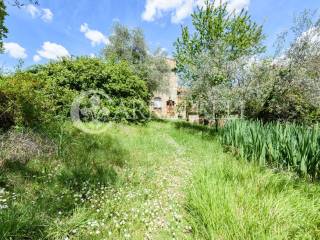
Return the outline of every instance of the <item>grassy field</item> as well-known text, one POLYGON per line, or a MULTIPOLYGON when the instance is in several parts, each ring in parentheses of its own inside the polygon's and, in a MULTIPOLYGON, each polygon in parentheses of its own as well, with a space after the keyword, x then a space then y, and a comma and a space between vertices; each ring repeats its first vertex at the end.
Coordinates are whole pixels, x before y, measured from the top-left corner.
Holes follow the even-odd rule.
POLYGON ((252 164, 238 160, 223 151, 221 146, 212 134, 202 129, 174 123, 152 122, 147 125, 133 126, 119 124, 110 127, 106 133, 101 135, 88 135, 74 129, 67 124, 53 134, 57 147, 56 154, 34 158, 26 164, 7 164, 0 169, 0 239, 165 239, 320 239, 320 187, 315 184, 304 182, 291 173, 275 173, 252 164))

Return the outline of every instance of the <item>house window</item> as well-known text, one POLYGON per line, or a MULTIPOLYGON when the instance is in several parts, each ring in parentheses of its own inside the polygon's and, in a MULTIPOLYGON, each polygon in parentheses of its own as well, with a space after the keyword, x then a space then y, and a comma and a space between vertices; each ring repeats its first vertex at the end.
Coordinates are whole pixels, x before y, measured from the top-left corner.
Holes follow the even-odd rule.
POLYGON ((167 106, 170 107, 174 106, 175 104, 176 103, 172 100, 170 98, 167 102, 167 106))
POLYGON ((154 98, 154 103, 153 106, 154 104, 154 109, 161 109, 162 107, 162 99, 158 97, 154 98))

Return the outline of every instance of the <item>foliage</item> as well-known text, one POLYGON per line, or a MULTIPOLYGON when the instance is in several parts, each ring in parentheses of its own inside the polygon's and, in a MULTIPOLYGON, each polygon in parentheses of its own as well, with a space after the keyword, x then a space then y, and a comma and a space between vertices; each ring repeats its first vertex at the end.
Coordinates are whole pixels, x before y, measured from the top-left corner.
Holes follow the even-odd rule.
POLYGON ((244 10, 237 14, 233 12, 229 13, 227 9, 229 3, 219 4, 215 2, 206 1, 205 6, 197 9, 192 15, 192 21, 194 29, 194 33, 190 32, 188 27, 182 27, 182 35, 175 43, 176 50, 175 55, 177 62, 177 70, 185 85, 189 88, 191 100, 200 101, 209 117, 210 118, 217 114, 222 115, 222 111, 226 109, 225 103, 230 99, 229 89, 237 79, 237 67, 243 58, 251 56, 264 51, 264 47, 260 44, 264 38, 262 31, 262 26, 258 26, 244 10))
POLYGON ((200 67, 197 63, 197 57, 204 54, 209 57, 211 68, 217 68, 218 73, 208 74, 210 85, 216 85, 225 81, 230 81, 227 77, 227 73, 225 67, 229 63, 242 57, 257 54, 265 49, 261 46, 261 41, 264 37, 262 34, 262 27, 253 22, 247 12, 243 11, 239 14, 232 13, 228 13, 227 7, 227 3, 216 6, 215 2, 206 1, 205 7, 198 8, 192 15, 192 21, 195 31, 192 35, 187 27, 182 27, 182 36, 175 42, 176 50, 175 57, 177 61, 177 68, 179 73, 183 76, 183 80, 190 84, 197 80, 197 75, 195 71, 200 67))
POLYGON ((46 94, 44 91, 44 84, 32 75, 33 74, 18 72, 12 76, 2 77, 0 80, 0 128, 4 128, 6 129, 14 125, 22 125, 30 127, 33 127, 40 123, 45 123, 51 121, 55 106, 51 98, 47 98, 46 94))
MULTIPOLYGON (((98 120, 107 121, 113 120, 118 121, 144 121, 149 117, 148 102, 149 96, 145 82, 136 75, 128 64, 122 61, 117 63, 107 63, 100 60, 86 57, 81 57, 74 59, 64 59, 44 65, 35 66, 26 71, 18 71, 15 73, 7 76, 3 76, 0 81, 0 96, 1 100, 0 107, 0 128, 7 129, 15 125, 33 127, 69 117, 72 103, 85 93, 95 90, 103 93, 106 97, 102 96, 101 108, 107 109, 98 120)), ((93 110, 91 102, 87 101, 93 101, 92 96, 88 94, 81 103, 80 107, 86 107, 93 110)))
POLYGON ((187 218, 192 228, 193 239, 237 239, 241 240, 254 239, 275 239, 279 240, 292 239, 316 239, 320 237, 318 229, 319 218, 318 214, 320 203, 319 196, 320 192, 318 184, 311 184, 298 179, 292 174, 283 172, 275 173, 269 169, 263 169, 255 164, 237 160, 228 154, 224 153, 223 148, 215 141, 203 142, 199 145, 197 158, 204 159, 203 163, 198 163, 193 172, 193 176, 187 188, 186 207, 189 214, 187 218), (208 154, 210 150, 212 155, 208 154))
POLYGON ((320 30, 317 22, 312 20, 309 12, 305 10, 296 20, 291 34, 295 36, 288 49, 283 49, 287 42, 286 37, 288 33, 281 34, 277 43, 277 54, 274 59, 257 60, 252 62, 245 67, 242 72, 242 80, 238 86, 242 97, 246 104, 246 115, 251 118, 257 118, 265 121, 280 120, 284 121, 307 122, 308 123, 319 120, 320 99, 319 98, 319 82, 320 72, 318 66, 320 59, 320 47, 318 38, 320 35, 320 30))
POLYGON ((4 0, 0 0, 0 53, 3 49, 3 39, 6 38, 6 34, 8 33, 8 30, 6 26, 5 25, 5 17, 8 15, 6 11, 6 7, 4 3, 4 0))
POLYGON ((166 56, 163 51, 157 50, 153 55, 149 53, 148 45, 146 44, 144 35, 142 30, 137 28, 132 30, 128 29, 126 26, 116 23, 113 29, 113 33, 110 37, 110 44, 107 45, 104 50, 104 54, 105 58, 112 62, 126 61, 132 65, 136 74, 143 80, 146 81, 150 94, 157 90, 163 90, 167 86, 166 77, 171 70, 166 62, 166 56))
POLYGON ((139 63, 145 61, 148 55, 147 51, 148 51, 147 47, 142 30, 140 29, 134 29, 130 31, 127 27, 120 24, 121 23, 116 23, 113 28, 113 34, 109 37, 110 44, 105 47, 104 53, 107 58, 112 58, 116 61, 126 60, 131 63, 139 63))
POLYGON ((265 122, 272 121, 287 121, 305 123, 309 123, 317 121, 317 110, 320 106, 317 100, 317 89, 315 85, 315 81, 307 77, 303 73, 293 69, 287 65, 280 65, 274 64, 274 61, 268 60, 262 60, 249 65, 243 73, 242 77, 244 80, 237 85, 233 89, 244 104, 244 115, 248 118, 255 119, 259 119, 265 122))
POLYGON ((67 117, 70 111, 70 106, 74 99, 79 96, 82 92, 87 92, 91 90, 101 91, 106 94, 105 99, 101 98, 103 106, 108 108, 108 116, 104 115, 102 118, 106 117, 118 120, 143 120, 148 114, 148 108, 147 104, 148 98, 148 92, 145 82, 138 77, 127 63, 122 61, 116 63, 112 62, 107 63, 97 58, 80 57, 73 59, 66 58, 59 61, 50 63, 46 65, 37 66, 29 71, 46 83, 46 89, 42 90, 47 93, 48 98, 55 99, 58 110, 57 114, 67 117), (129 117, 135 117, 137 119, 127 119, 129 117))
POLYGON ((246 13, 242 12, 238 15, 229 14, 226 9, 226 4, 215 7, 214 3, 207 3, 206 8, 200 8, 193 15, 193 24, 196 32, 192 35, 187 28, 183 28, 182 35, 176 42, 176 54, 178 71, 187 86, 190 90, 189 99, 200 103, 202 112, 209 118, 214 118, 232 114, 242 114, 251 119, 259 119, 265 122, 274 121, 285 121, 309 123, 318 121, 320 116, 319 80, 320 74, 319 69, 320 49, 319 38, 320 34, 319 21, 315 20, 311 11, 305 11, 295 19, 295 23, 292 29, 293 40, 288 44, 287 37, 288 33, 281 34, 276 44, 276 54, 274 58, 260 58, 254 55, 259 53, 264 49, 260 44, 263 38, 262 27, 255 24, 246 13), (241 41, 237 36, 245 38, 241 41), (233 46, 239 42, 239 46, 233 46), (289 45, 288 49, 284 48, 289 45), (242 34, 244 30, 246 34, 242 34))
POLYGON ((320 175, 320 151, 319 147, 320 141, 320 131, 319 126, 309 127, 305 127, 294 124, 269 123, 264 125, 260 122, 240 121, 229 121, 222 130, 222 144, 226 146, 239 155, 241 158, 246 159, 252 162, 257 162, 263 165, 270 165, 274 167, 292 170, 302 176, 309 177, 312 179, 319 179, 320 175))

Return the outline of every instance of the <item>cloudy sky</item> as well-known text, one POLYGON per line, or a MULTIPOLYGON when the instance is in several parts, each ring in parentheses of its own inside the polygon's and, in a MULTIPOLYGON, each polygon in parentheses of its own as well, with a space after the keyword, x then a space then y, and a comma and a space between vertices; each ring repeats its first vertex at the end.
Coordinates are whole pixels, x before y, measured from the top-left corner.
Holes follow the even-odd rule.
MULTIPOLYGON (((0 66, 11 67, 17 64, 19 59, 23 59, 26 66, 56 59, 62 56, 99 54, 104 45, 108 44, 113 22, 118 21, 130 27, 139 27, 144 30, 150 49, 161 47, 166 49, 171 56, 174 50, 173 43, 180 34, 181 25, 191 25, 190 16, 194 8, 203 4, 203 0, 101 0, 97 1, 83 0, 39 0, 40 6, 28 5, 21 8, 8 7, 9 17, 5 20, 9 30, 8 38, 4 42, 5 53, 0 56, 0 66)), ((306 8, 315 10, 320 8, 320 0, 223 0, 230 2, 229 11, 238 11, 243 8, 247 9, 255 21, 264 25, 264 31, 267 36, 265 43, 268 47, 268 52, 272 53, 272 46, 277 34, 289 28, 292 22, 293 16, 306 8)))

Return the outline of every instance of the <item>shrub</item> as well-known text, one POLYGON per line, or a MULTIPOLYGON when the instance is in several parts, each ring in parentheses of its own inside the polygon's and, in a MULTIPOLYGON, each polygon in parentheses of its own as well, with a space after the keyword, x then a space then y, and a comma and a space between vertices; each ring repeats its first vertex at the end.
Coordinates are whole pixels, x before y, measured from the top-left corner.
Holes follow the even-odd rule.
POLYGON ((317 112, 319 108, 319 104, 314 97, 314 79, 311 79, 306 76, 301 76, 293 70, 287 66, 276 66, 267 61, 263 61, 251 66, 246 85, 242 90, 245 96, 245 116, 252 119, 258 119, 264 122, 281 121, 285 122, 285 121, 305 123, 309 123, 317 121, 319 116, 317 112))
POLYGON ((19 72, 13 75, 0 78, 0 128, 7 129, 14 125, 21 125, 31 127, 36 126, 40 122, 46 122, 51 120, 52 113, 54 110, 54 106, 51 98, 48 98, 43 90, 43 82, 40 81, 31 74, 19 72))
POLYGON ((27 129, 14 129, 12 130, 0 135, 0 167, 7 163, 18 162, 25 165, 28 161, 38 157, 44 156, 49 157, 53 155, 56 151, 56 147, 54 143, 47 138, 39 134, 37 134, 27 129))
POLYGON ((46 93, 50 98, 57 99, 55 104, 59 107, 59 115, 68 116, 70 110, 70 106, 74 98, 82 92, 90 90, 95 90, 102 91, 108 95, 109 100, 102 103, 110 112, 109 117, 116 118, 122 120, 134 115, 137 117, 137 120, 142 120, 144 114, 148 114, 148 103, 149 95, 145 81, 141 80, 134 72, 132 68, 126 62, 112 63, 108 63, 96 58, 80 57, 74 59, 66 58, 60 61, 50 63, 46 65, 37 66, 30 70, 31 73, 46 82, 46 93), (138 112, 143 114, 139 115, 138 112))
MULTIPOLYGON (((76 97, 80 96, 81 93, 91 90, 96 90, 104 92, 107 96, 107 99, 102 99, 102 107, 107 107, 107 113, 103 113, 100 120, 126 120, 130 121, 139 120, 143 120, 149 115, 148 106, 149 95, 145 81, 141 80, 134 72, 132 68, 126 62, 112 63, 107 63, 99 59, 84 57, 80 57, 75 59, 66 58, 56 62, 52 62, 48 64, 36 66, 27 71, 23 72, 19 71, 9 76, 1 77, 0 82, 0 128, 7 129, 15 125, 31 127, 37 127, 41 124, 45 124, 68 117, 70 114, 71 105, 76 97)), ((85 106, 89 111, 94 111, 93 107, 85 106)), ((88 102, 92 100, 89 95, 88 102)))

